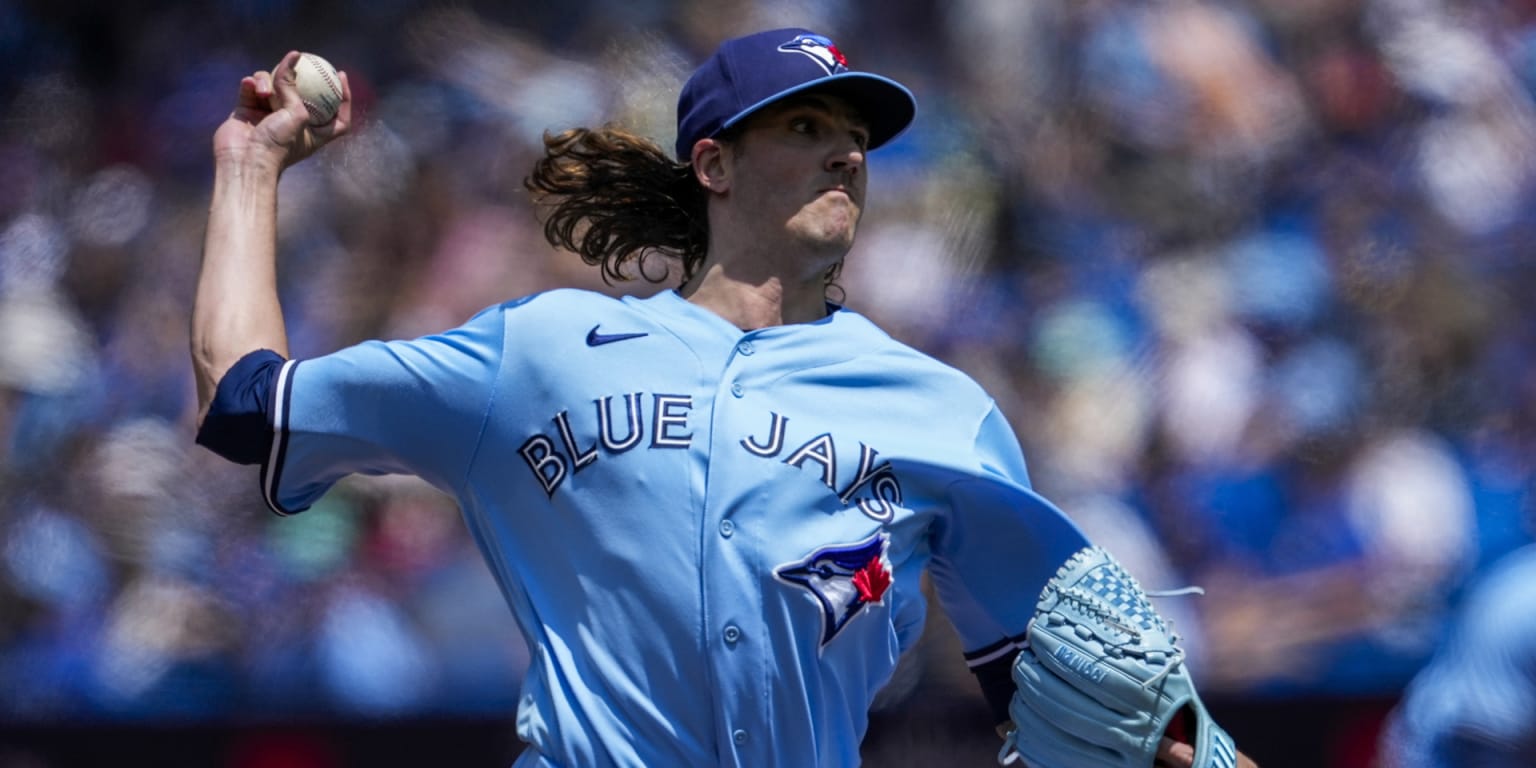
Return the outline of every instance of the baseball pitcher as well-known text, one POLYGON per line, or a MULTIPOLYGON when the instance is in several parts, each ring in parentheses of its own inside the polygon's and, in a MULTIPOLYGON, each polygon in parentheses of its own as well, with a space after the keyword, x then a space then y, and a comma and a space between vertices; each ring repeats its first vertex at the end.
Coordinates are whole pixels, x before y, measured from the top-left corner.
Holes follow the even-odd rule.
POLYGON ((858 313, 829 302, 827 292, 852 244, 870 183, 867 154, 897 137, 915 117, 916 100, 904 85, 854 68, 833 40, 805 29, 777 29, 727 41, 692 74, 680 93, 675 151, 614 127, 547 134, 544 155, 526 178, 551 241, 618 278, 646 259, 666 259, 681 279, 675 288, 644 299, 558 289, 488 307, 458 327, 414 340, 372 341, 311 359, 289 358, 275 276, 277 182, 281 172, 353 127, 349 85, 332 120, 313 126, 294 86, 295 53, 241 81, 236 109, 214 134, 216 173, 193 325, 193 353, 202 413, 197 441, 233 461, 260 465, 261 494, 277 515, 299 514, 348 473, 413 473, 452 495, 534 653, 518 707, 517 733, 527 744, 517 766, 856 766, 871 701, 920 634, 926 611, 919 576, 929 572, 1006 734, 1000 760, 1040 768, 1238 765, 1239 755, 1196 696, 1178 645, 1133 578, 1032 488, 1018 441, 995 402, 968 376, 894 340, 858 313), (1164 738, 1177 718, 1183 738, 1164 738))

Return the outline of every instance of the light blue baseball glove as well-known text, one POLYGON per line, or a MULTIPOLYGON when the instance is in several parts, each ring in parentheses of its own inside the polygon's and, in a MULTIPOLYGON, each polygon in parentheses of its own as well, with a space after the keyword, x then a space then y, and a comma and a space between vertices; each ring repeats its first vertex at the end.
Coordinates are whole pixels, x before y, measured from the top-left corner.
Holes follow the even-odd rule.
POLYGON ((1029 768, 1153 768, 1163 732, 1181 711, 1188 710, 1196 768, 1231 768, 1237 764, 1237 752, 1231 738, 1210 718, 1186 669, 1177 637, 1149 604, 1146 593, 1113 557, 1099 547, 1086 547, 1069 558, 1042 590, 1028 635, 1028 647, 1019 653, 1011 673, 1017 688, 1009 707, 1013 726, 998 757, 1005 766, 1022 758, 1029 768))

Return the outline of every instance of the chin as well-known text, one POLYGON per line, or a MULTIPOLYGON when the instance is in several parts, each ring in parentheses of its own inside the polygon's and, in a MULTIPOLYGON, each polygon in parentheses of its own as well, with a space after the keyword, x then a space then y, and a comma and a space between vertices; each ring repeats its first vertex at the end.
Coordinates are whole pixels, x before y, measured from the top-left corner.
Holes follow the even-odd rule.
POLYGON ((809 247, 820 249, 838 249, 845 253, 852 245, 855 237, 857 217, 838 216, 805 223, 801 226, 795 227, 795 239, 809 247))
POLYGON ((851 249, 854 239, 854 230, 850 228, 836 230, 823 230, 815 232, 801 232, 796 240, 813 251, 833 253, 839 259, 851 249))

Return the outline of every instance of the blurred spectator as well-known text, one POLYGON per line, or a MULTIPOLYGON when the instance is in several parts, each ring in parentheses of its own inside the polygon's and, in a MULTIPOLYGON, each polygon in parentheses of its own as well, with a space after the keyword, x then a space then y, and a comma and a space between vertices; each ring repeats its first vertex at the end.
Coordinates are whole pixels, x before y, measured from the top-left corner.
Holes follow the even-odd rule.
POLYGON ((1536 752, 1536 546, 1528 546, 1505 557, 1475 586, 1444 643, 1429 664, 1413 680, 1383 735, 1382 768, 1525 767, 1536 752))
MULTIPOLYGON (((496 300, 566 284, 611 291, 572 256, 549 250, 520 189, 539 135, 610 114, 665 143, 685 63, 731 33, 785 22, 827 29, 862 63, 916 85, 920 122, 877 158, 878 187, 841 288, 887 328, 980 379, 1019 427, 1036 484, 1103 536, 1124 535, 1121 555, 1156 586, 1205 585, 1207 597, 1169 602, 1206 689, 1229 698, 1396 695, 1428 657, 1470 580, 1529 541, 1536 448, 1536 204, 1536 6, 1513 0, 1245 0, 1227 3, 1040 0, 727 2, 583 0, 555 11, 540 4, 393 2, 338 5, 227 1, 207 6, 1 3, 0 10, 0 384, 0 719, 9 723, 282 716, 512 716, 527 654, 456 513, 429 489, 387 478, 345 483, 303 517, 277 525, 249 501, 256 477, 194 449, 185 323, 202 235, 210 135, 229 108, 228 83, 295 46, 320 51, 348 71, 364 118, 354 137, 284 177, 280 275, 294 353, 449 326, 496 300)), ((947 644, 927 642, 881 705, 888 712, 970 693, 947 644)), ((1427 723, 1427 698, 1414 694, 1403 711, 1427 723)))

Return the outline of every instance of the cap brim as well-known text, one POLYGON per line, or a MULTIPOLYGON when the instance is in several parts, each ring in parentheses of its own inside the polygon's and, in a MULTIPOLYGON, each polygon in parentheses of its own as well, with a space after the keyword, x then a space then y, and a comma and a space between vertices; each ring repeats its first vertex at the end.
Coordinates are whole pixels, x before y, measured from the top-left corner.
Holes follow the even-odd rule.
POLYGON ((719 130, 723 132, 763 109, 792 96, 810 93, 828 93, 846 100, 868 124, 870 133, 868 149, 873 150, 894 139, 910 126, 916 114, 916 99, 907 88, 894 80, 866 72, 843 72, 814 80, 786 89, 745 108, 725 122, 719 130))

